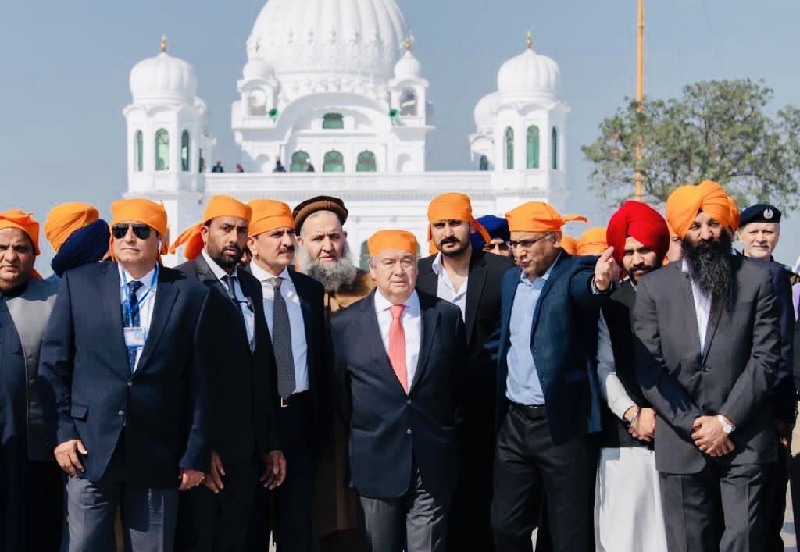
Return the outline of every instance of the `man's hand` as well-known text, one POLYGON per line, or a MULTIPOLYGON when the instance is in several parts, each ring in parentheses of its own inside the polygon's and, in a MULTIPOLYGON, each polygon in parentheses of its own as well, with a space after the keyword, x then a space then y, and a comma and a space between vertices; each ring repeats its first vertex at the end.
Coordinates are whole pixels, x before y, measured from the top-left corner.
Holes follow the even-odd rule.
POLYGON ((594 284, 597 290, 603 292, 607 291, 610 287, 612 282, 612 275, 615 262, 612 256, 614 249, 613 247, 609 247, 599 258, 596 264, 595 269, 594 284))
POLYGON ((266 468, 265 472, 261 479, 263 486, 271 490, 281 485, 285 481, 287 467, 285 459, 281 451, 271 451, 265 456, 266 468))
POLYGON ((704 453, 714 457, 724 456, 734 450, 734 444, 724 432, 721 424, 715 416, 700 416, 694 423, 692 437, 697 447, 704 453))
POLYGON ((775 419, 776 426, 779 438, 779 441, 783 447, 788 449, 789 445, 789 436, 790 428, 788 424, 784 421, 779 419, 775 419))
POLYGON ((629 426, 628 431, 635 438, 649 443, 654 438, 655 432, 655 411, 651 408, 640 408, 638 418, 629 426))
POLYGON ((206 487, 215 493, 219 493, 224 488, 222 478, 225 474, 222 461, 219 455, 214 451, 212 451, 210 470, 209 475, 203 481, 206 487))
POLYGON ((71 476, 75 476, 79 472, 85 472, 84 468, 81 463, 78 454, 87 455, 88 453, 84 445, 81 440, 70 440, 58 445, 54 450, 55 458, 62 470, 71 476))
POLYGON ((179 491, 183 491, 191 489, 198 486, 203 482, 205 475, 203 472, 181 467, 179 478, 180 482, 179 491))

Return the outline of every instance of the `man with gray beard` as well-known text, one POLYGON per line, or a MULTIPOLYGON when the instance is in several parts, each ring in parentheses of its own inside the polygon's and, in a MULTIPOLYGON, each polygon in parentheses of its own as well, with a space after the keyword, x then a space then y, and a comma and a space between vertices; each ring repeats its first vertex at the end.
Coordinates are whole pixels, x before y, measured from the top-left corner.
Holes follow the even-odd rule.
MULTIPOLYGON (((369 294, 375 285, 368 273, 354 265, 347 242, 347 233, 343 228, 349 212, 340 198, 319 195, 300 204, 293 211, 298 244, 296 259, 298 270, 322 283, 325 290, 324 300, 326 325, 329 329, 332 317, 369 294)), ((314 533, 318 540, 319 552, 361 552, 369 549, 358 527, 356 494, 345 486, 348 436, 342 424, 334 417, 332 435, 324 449, 317 471, 313 510, 314 533)))

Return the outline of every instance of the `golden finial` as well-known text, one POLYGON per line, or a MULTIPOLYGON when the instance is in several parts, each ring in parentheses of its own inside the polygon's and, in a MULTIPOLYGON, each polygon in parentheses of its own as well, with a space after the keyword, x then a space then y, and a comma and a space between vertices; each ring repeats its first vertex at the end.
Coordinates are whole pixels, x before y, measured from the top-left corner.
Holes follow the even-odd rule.
POLYGON ((404 44, 404 49, 409 52, 412 51, 413 47, 413 40, 411 36, 409 36, 405 39, 404 44))
POLYGON ((530 30, 527 32, 526 45, 528 49, 532 49, 533 44, 533 40, 531 31, 530 30))
POLYGON ((258 53, 260 49, 260 40, 257 40, 254 47, 256 53, 258 53))
POLYGON ((166 53, 168 45, 166 35, 162 35, 161 46, 161 51, 166 53))

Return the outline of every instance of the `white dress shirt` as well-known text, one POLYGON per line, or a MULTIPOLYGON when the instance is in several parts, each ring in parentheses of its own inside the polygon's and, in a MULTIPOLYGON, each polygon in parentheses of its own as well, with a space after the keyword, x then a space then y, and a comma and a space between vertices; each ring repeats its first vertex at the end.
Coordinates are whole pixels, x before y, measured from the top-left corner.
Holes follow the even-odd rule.
MULTIPOLYGON (((157 272, 155 267, 141 278, 137 279, 133 278, 129 272, 123 268, 121 264, 117 264, 120 274, 120 286, 121 304, 122 312, 127 313, 127 309, 124 305, 128 302, 128 284, 134 281, 138 281, 143 284, 136 293, 137 300, 142 301, 138 306, 140 322, 139 326, 144 331, 145 343, 149 333, 155 304, 155 299, 157 284, 157 272)), ((138 364, 144 347, 138 347, 134 371, 138 368, 138 364)), ((128 321, 124 321, 123 326, 129 326, 128 321)))
POLYGON ((610 409, 619 419, 624 420, 624 413, 630 408, 636 406, 635 402, 631 399, 616 373, 615 363, 609 329, 602 313, 600 313, 598 324, 598 376, 600 383, 600 390, 610 409))
MULTIPOLYGON (((709 321, 712 304, 711 295, 704 293, 690 276, 689 278, 693 297, 698 327, 699 339, 700 339, 701 353, 705 347, 706 333, 709 321)), ((682 260, 682 271, 688 274, 688 267, 686 261, 682 260)))
POLYGON ((442 299, 454 304, 461 310, 462 317, 462 321, 465 321, 466 307, 466 299, 468 280, 468 276, 464 281, 460 289, 456 290, 443 264, 441 251, 435 258, 432 264, 432 270, 437 276, 437 296, 442 299))
POLYGON ((251 302, 243 293, 238 277, 238 268, 235 268, 232 274, 225 272, 203 249, 201 253, 212 272, 226 290, 228 289, 228 285, 223 277, 230 276, 235 277, 234 288, 234 295, 243 315, 249 344, 252 352, 255 348, 255 316, 251 302))
POLYGON ((307 360, 307 346, 305 330, 305 324, 302 311, 301 301, 288 270, 284 269, 280 276, 275 276, 258 266, 256 262, 251 262, 250 266, 252 275, 262 284, 263 306, 267 324, 272 336, 274 320, 274 289, 272 281, 278 278, 282 280, 280 292, 286 304, 289 318, 291 337, 291 345, 295 370, 295 393, 310 390, 307 360))
MULTIPOLYGON (((420 353, 422 330, 420 301, 417 294, 415 290, 404 303, 405 307, 400 319, 405 335, 405 343, 407 378, 407 389, 410 389, 416 372, 420 353)), ((375 291, 374 301, 380 333, 385 348, 388 355, 389 343, 389 333, 392 320, 391 308, 393 304, 381 294, 380 290, 375 291)))

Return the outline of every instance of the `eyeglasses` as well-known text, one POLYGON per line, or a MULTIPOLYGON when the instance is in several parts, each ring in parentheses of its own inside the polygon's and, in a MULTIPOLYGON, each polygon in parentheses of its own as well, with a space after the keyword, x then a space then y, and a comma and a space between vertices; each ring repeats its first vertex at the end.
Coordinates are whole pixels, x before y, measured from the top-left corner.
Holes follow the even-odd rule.
POLYGON ((112 234, 115 239, 122 239, 127 235, 130 228, 132 228, 134 234, 138 239, 147 240, 150 236, 152 231, 151 227, 145 224, 118 224, 113 226, 112 227, 112 234))
POLYGON ((507 242, 509 247, 513 250, 513 249, 520 248, 527 250, 531 249, 536 243, 540 241, 553 236, 553 233, 548 233, 536 239, 528 240, 523 240, 517 241, 511 240, 507 242))
POLYGON ((510 246, 508 242, 502 242, 500 243, 493 243, 487 244, 484 248, 484 252, 507 252, 510 250, 510 246))

